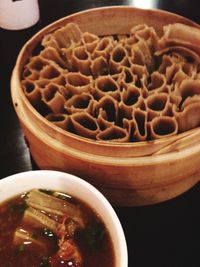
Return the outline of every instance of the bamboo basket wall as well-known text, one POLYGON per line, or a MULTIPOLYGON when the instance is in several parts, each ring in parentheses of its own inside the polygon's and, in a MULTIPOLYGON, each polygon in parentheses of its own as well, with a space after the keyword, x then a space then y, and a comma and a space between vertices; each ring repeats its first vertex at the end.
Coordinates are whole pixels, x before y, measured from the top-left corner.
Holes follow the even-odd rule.
POLYGON ((43 36, 61 26, 71 22, 75 22, 80 26, 81 30, 100 35, 127 34, 132 26, 145 23, 150 26, 154 27, 158 33, 162 33, 162 27, 166 24, 178 22, 197 27, 199 26, 187 19, 174 14, 157 10, 144 10, 128 7, 105 7, 81 12, 64 18, 44 28, 25 44, 18 57, 13 73, 11 83, 11 87, 13 103, 28 142, 32 156, 39 168, 64 171, 76 175, 85 179, 94 185, 115 205, 125 206, 142 205, 146 205, 163 201, 174 197, 186 191, 198 182, 200 174, 200 129, 198 128, 171 137, 153 141, 121 144, 108 142, 99 142, 75 135, 57 127, 40 115, 33 107, 25 96, 20 83, 22 69, 27 59, 31 54, 35 47, 40 43, 43 36))

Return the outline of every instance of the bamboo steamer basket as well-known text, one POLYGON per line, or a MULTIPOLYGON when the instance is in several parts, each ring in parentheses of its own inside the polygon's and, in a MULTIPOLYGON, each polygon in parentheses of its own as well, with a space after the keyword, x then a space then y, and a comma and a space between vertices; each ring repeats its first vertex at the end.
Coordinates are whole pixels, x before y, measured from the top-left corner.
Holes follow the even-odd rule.
POLYGON ((18 57, 13 73, 11 81, 11 90, 13 103, 18 116, 31 152, 32 156, 39 168, 64 171, 81 177, 93 184, 106 196, 113 205, 126 206, 146 205, 156 203, 170 199, 181 194, 190 188, 199 181, 200 173, 200 130, 199 128, 171 137, 153 141, 134 143, 126 143, 122 144, 90 140, 65 131, 49 122, 36 111, 24 95, 20 82, 21 72, 26 61, 36 46, 40 43, 43 36, 61 26, 71 22, 77 23, 82 31, 86 31, 100 35, 123 34, 127 34, 132 26, 145 23, 154 27, 159 35, 162 31, 162 27, 167 24, 179 22, 197 27, 200 27, 193 22, 183 17, 170 13, 158 10, 145 10, 129 7, 104 7, 81 12, 68 16, 57 21, 43 29, 30 39, 23 47, 18 57))

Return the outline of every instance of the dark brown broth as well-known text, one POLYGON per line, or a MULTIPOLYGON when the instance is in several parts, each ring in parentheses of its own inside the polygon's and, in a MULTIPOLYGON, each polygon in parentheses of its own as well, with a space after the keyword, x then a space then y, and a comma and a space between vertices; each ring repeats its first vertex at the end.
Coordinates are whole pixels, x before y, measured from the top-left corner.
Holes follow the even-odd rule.
MULTIPOLYGON (((47 246, 48 250, 44 250, 33 244, 21 245, 13 245, 13 236, 17 227, 27 228, 30 227, 21 223, 24 211, 24 194, 11 199, 1 204, 0 205, 0 267, 35 267, 44 266, 49 267, 52 265, 42 265, 41 263, 43 258, 47 258, 55 254, 58 249, 57 237, 42 237, 47 246)), ((85 219, 87 222, 86 229, 77 232, 74 237, 76 242, 78 245, 84 260, 84 264, 83 267, 98 267, 102 266, 111 267, 115 267, 115 261, 112 242, 108 233, 102 221, 97 214, 93 212, 91 208, 87 205, 72 197, 72 202, 79 206, 83 212, 85 219), (100 238, 98 242, 94 244, 93 240, 94 234, 100 232, 100 238), (92 238, 90 237, 92 232, 92 238)), ((35 233, 37 237, 43 229, 39 229, 35 233)), ((64 267, 69 265, 61 265, 64 267)))

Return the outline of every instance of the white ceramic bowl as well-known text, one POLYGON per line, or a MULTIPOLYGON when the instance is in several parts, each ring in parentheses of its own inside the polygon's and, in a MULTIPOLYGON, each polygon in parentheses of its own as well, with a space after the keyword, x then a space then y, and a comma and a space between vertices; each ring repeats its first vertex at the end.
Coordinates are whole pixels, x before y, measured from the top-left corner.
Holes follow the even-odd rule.
POLYGON ((127 247, 125 238, 123 230, 120 222, 114 210, 110 204, 107 200, 97 189, 87 182, 75 176, 66 173, 54 171, 42 170, 37 171, 32 171, 20 173, 10 176, 0 180, 0 203, 8 199, 26 191, 36 188, 43 188, 53 190, 59 190, 67 193, 82 200, 86 203, 98 213, 107 227, 113 242, 114 251, 116 259, 116 267, 128 267, 128 262, 127 247))

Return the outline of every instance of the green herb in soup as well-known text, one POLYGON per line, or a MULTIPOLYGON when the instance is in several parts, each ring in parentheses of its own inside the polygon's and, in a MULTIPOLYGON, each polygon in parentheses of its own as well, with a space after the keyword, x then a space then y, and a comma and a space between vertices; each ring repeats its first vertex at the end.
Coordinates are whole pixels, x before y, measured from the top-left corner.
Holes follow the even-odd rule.
POLYGON ((29 192, 13 198, 5 202, 0 205, 0 267, 38 267, 42 266, 51 267, 115 267, 115 260, 112 243, 108 232, 101 218, 86 204, 79 200, 61 192, 50 191, 41 189, 42 190, 32 190, 29 192))

